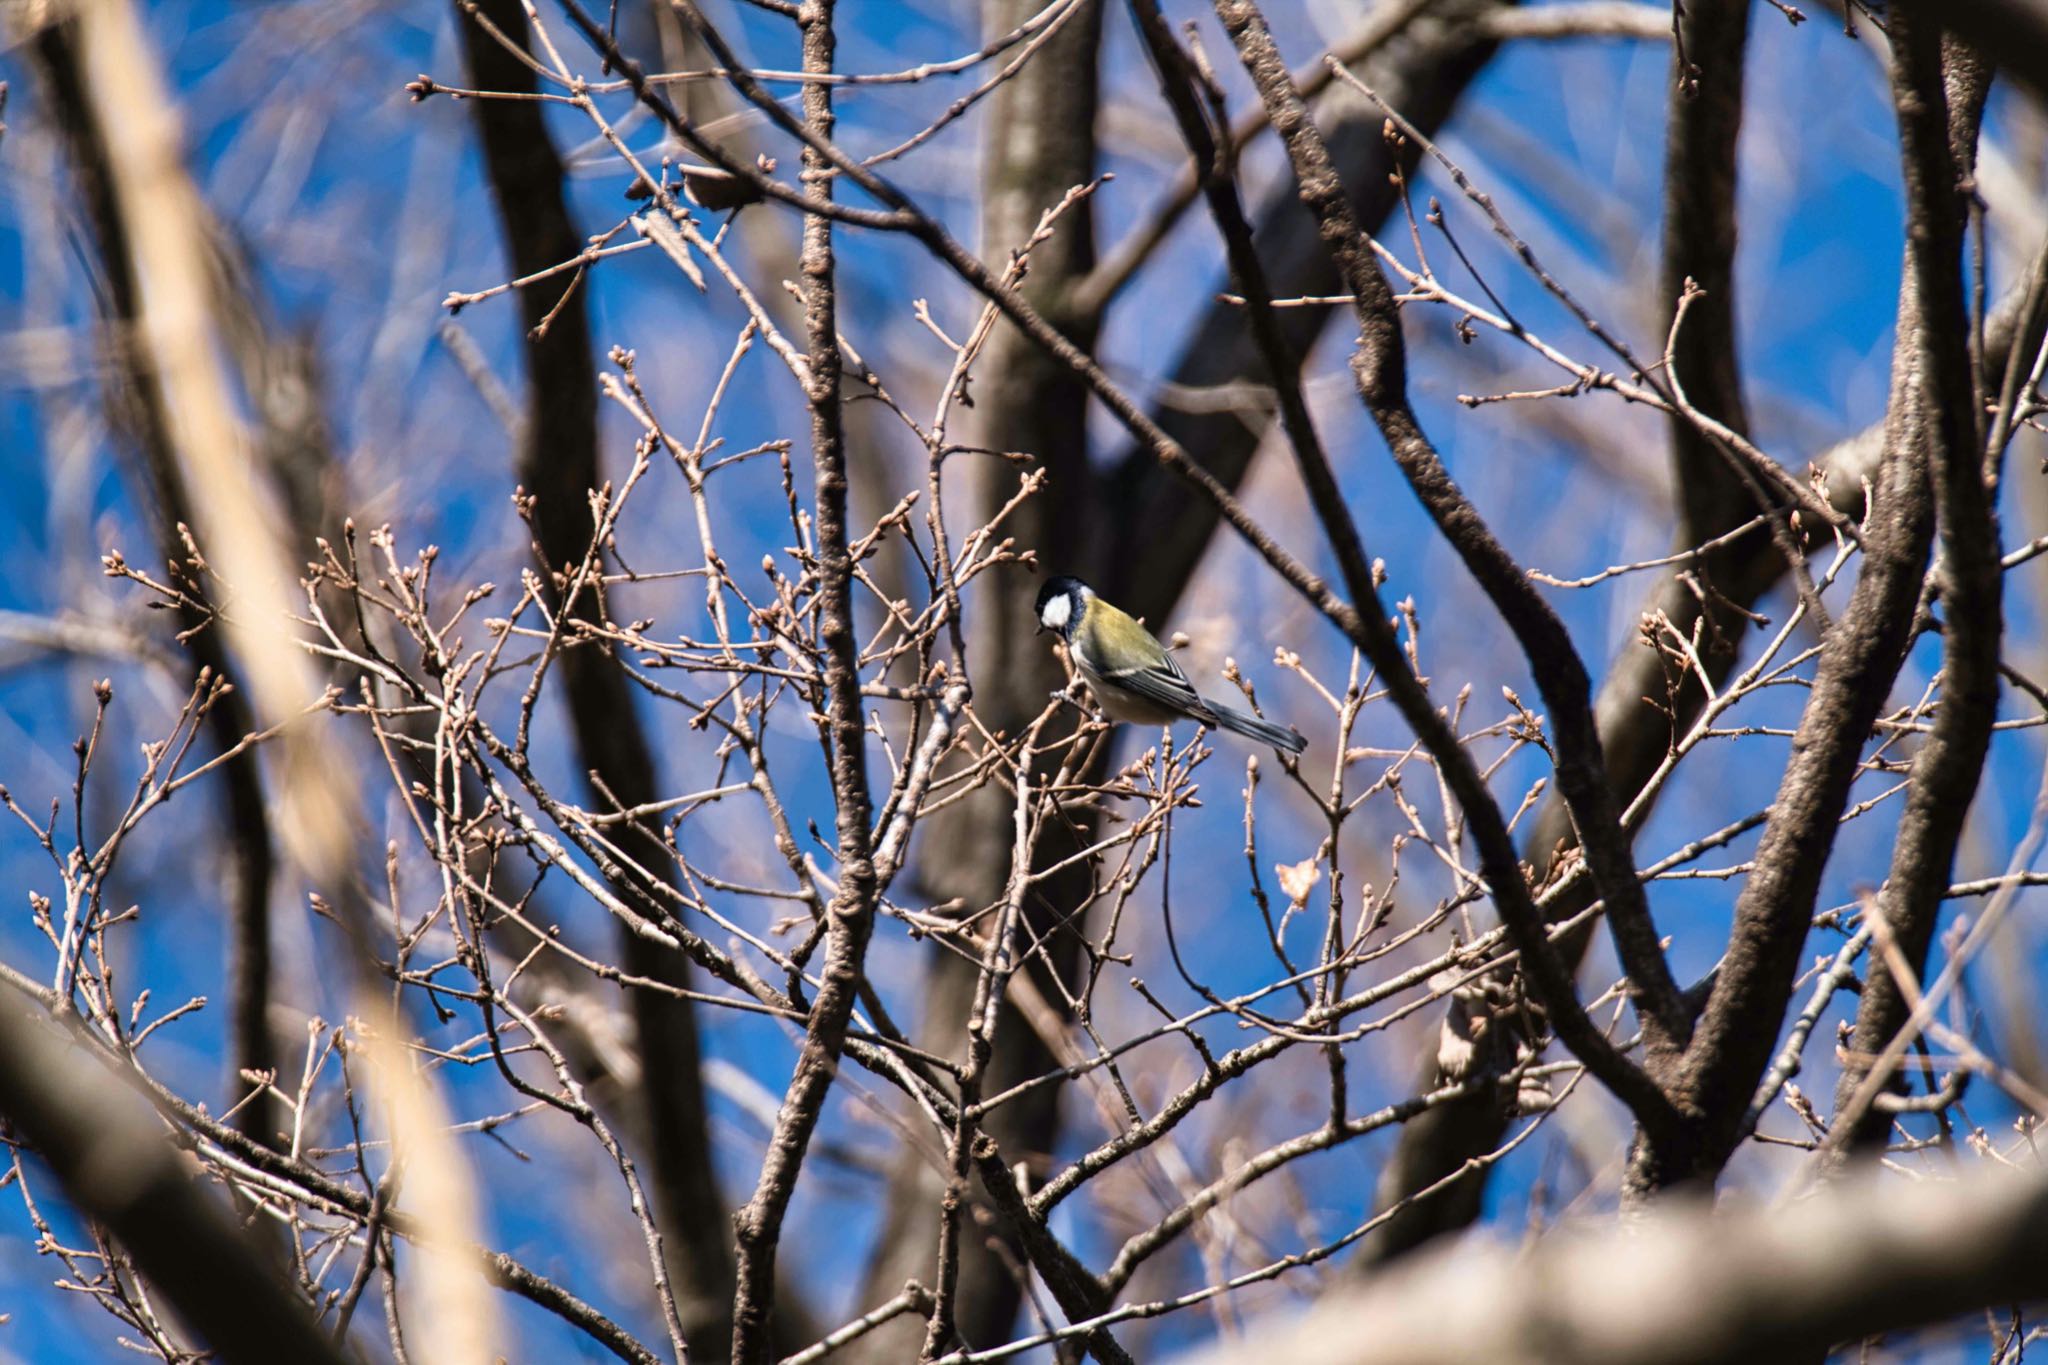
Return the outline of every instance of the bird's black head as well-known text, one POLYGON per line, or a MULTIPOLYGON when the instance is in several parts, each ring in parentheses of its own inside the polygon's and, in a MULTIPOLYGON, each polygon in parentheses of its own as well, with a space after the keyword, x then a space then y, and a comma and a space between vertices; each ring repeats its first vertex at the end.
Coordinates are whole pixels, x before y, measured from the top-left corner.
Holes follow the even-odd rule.
POLYGON ((1052 630, 1065 637, 1081 617, 1086 597, 1092 596, 1092 590, 1080 580, 1071 576, 1059 575, 1051 578, 1039 589, 1034 606, 1039 631, 1052 630))

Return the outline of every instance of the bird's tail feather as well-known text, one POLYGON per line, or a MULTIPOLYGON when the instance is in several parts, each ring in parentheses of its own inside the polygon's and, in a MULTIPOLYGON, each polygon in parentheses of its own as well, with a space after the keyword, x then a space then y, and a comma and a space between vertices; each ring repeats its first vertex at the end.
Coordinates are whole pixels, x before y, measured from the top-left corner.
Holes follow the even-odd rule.
POLYGON ((1254 716, 1205 699, 1205 703, 1221 727, 1293 754, 1301 753, 1306 747, 1306 738, 1290 727, 1279 726, 1254 716))

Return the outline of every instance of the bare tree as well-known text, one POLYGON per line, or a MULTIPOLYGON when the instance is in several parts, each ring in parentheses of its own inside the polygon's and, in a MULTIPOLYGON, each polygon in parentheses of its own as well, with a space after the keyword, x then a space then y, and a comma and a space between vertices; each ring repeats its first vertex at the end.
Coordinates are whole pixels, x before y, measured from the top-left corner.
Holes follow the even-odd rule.
MULTIPOLYGON (((28 755, 3 789, 31 931, 0 940, 0 1111, 24 1227, 61 1267, 33 1317, 90 1302, 125 1343, 166 1360, 551 1358, 1128 1362, 1215 1338, 1209 1358, 1699 1360, 1805 1356, 1990 1316, 1990 1359, 2017 1360, 2040 1329, 2039 1009, 2011 980, 2048 818, 2036 739, 2048 697, 2015 643, 2035 623, 2024 457, 2048 407, 2048 247, 2022 212, 2048 178, 2022 155, 2042 72, 2028 5, 1848 7, 1825 33, 1790 6, 1388 0, 1328 30, 1327 6, 986 0, 977 21, 813 0, 630 6, 459 0, 410 77, 377 6, 293 7, 237 30, 227 76, 172 85, 131 0, 14 10, 28 82, 0 152, 47 170, 12 221, 48 269, 17 291, 20 334, 90 339, 24 388, 44 457, 109 438, 130 488, 93 525, 100 572, 5 629, 63 682, 36 725, 84 731, 61 769, 28 755), (1808 280, 1747 280, 1760 117, 1755 64, 1793 48, 1864 78, 1898 184, 1897 273, 1852 284, 1895 315, 1882 421, 1786 422, 1787 377, 1756 374, 1747 311, 1808 280), (1197 680, 1309 735, 1298 758, 1180 724, 1155 735, 1108 722, 1032 605, 1047 572, 1078 573, 1182 652, 1197 680), (1541 133, 1486 123, 1499 53, 1557 72, 1616 39, 1662 63, 1661 235, 1541 133), (230 867, 226 969, 168 945, 158 926, 204 922, 210 858, 230 867), (1488 1196, 1543 1234, 1534 1253, 1417 1248, 1480 1221, 1488 1196), (1472 448, 1536 431, 1571 473, 1539 497, 1472 448), (345 123, 369 160, 406 148, 411 172, 308 170, 345 123), (370 403, 321 392, 342 337, 361 326, 370 403), (349 77, 266 86, 250 74, 309 45, 349 77), (330 362, 287 325, 308 259, 330 362), (385 298, 346 276, 352 250, 384 241, 385 298), (1701 1196, 1727 1184, 1781 1203, 1715 1214, 1701 1196), (1655 494, 1617 513, 1616 469, 1655 494)), ((1560 83, 1543 107, 1619 109, 1560 83)))

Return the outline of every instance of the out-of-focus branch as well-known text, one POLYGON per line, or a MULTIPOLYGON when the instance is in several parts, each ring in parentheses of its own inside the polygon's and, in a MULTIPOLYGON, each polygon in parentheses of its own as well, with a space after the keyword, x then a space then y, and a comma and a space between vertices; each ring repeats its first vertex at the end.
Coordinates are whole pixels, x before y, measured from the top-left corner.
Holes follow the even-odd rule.
MULTIPOLYGON (((1702 0, 1685 6, 1678 21, 1681 41, 1673 56, 1663 189, 1663 242, 1658 298, 1666 330, 1684 305, 1686 322, 1672 337, 1670 361, 1675 380, 1693 406, 1741 435, 1748 431, 1737 342, 1734 278, 1737 236, 1738 145, 1744 108, 1744 70, 1750 7, 1744 0, 1702 0), (1690 288, 1700 296, 1685 303, 1690 288)), ((1681 413, 1670 422, 1671 455, 1678 503, 1678 544, 1695 546, 1728 532, 1760 510, 1739 480, 1730 478, 1709 437, 1681 413)), ((1711 648, 1718 654, 1732 654, 1742 618, 1723 607, 1709 618, 1711 648)))
MULTIPOLYGON (((678 1305, 692 1348, 717 1359, 729 1350, 733 1264, 711 1154, 696 1021, 689 1000, 658 990, 629 991, 640 1055, 639 1079, 661 1223, 673 1254, 678 1305)), ((544 572, 567 570, 584 560, 594 529, 589 492, 600 485, 596 417, 597 385, 586 311, 580 298, 563 301, 561 291, 531 288, 519 291, 525 326, 528 388, 518 461, 521 482, 533 498, 532 525, 544 572)), ((474 101, 484 159, 515 275, 525 275, 574 257, 584 245, 567 211, 562 167, 536 103, 507 100, 474 101)), ((606 650, 591 645, 565 650, 558 661, 581 766, 626 810, 658 799, 654 760, 624 676, 606 650)), ((531 92, 535 74, 468 17, 474 11, 509 36, 526 32, 520 0, 481 0, 458 6, 468 68, 479 88, 531 92)), ((684 955, 623 930, 619 948, 627 972, 687 989, 692 976, 684 955)), ((672 861, 654 836, 630 822, 619 833, 642 869, 666 869, 672 861)), ((570 608, 572 618, 594 620, 595 603, 586 592, 570 608)), ((579 287, 573 274, 563 288, 579 287)))
MULTIPOLYGON (((218 354, 223 328, 207 214, 183 165, 182 124, 134 7, 126 0, 90 0, 78 6, 81 85, 101 127, 120 131, 105 143, 111 200, 129 245, 138 299, 132 341, 147 357, 142 366, 161 387, 166 441, 185 486, 207 493, 191 510, 207 570, 232 589, 235 611, 222 619, 257 721, 277 733, 275 770, 280 774, 276 833, 297 866, 334 907, 347 935, 348 1006, 368 1021, 364 1051, 390 1134, 389 1161, 410 1173, 409 1203, 434 1234, 415 1263, 417 1347, 423 1354, 458 1365, 490 1358, 495 1321, 489 1301, 447 1248, 467 1242, 475 1214, 473 1182, 449 1135, 447 1118, 435 1092, 395 1041, 400 1036, 391 999, 373 979, 375 947, 359 859, 359 790, 353 765, 336 759, 325 732, 305 712, 325 706, 325 689, 293 625, 298 585, 245 428, 218 354)), ((400 1308, 387 1285, 386 1307, 396 1331, 400 1308)))
POLYGON ((1538 1365, 1728 1365, 1793 1359, 1837 1341, 1933 1323, 1953 1315, 2048 1295, 2048 1178, 1999 1173, 1956 1182, 1847 1181, 1791 1208, 1715 1215, 1692 1203, 1596 1234, 1560 1233, 1531 1250, 1454 1251, 1390 1270, 1368 1288, 1327 1298, 1297 1322, 1250 1328, 1239 1342, 1183 1360, 1185 1365, 1249 1365, 1281 1359, 1293 1365, 1457 1365, 1478 1360, 1513 1360, 1538 1365))
MULTIPOLYGON (((1203 192, 1206 169, 1199 165, 1183 170, 1148 220, 1131 232, 1077 288, 1077 295, 1098 311, 1107 307, 1153 256, 1203 192)), ((1405 31, 1410 22, 1429 11, 1440 0, 1393 0, 1373 7, 1359 27, 1331 51, 1343 63, 1366 62, 1405 31)), ((1232 163, 1272 124, 1261 104, 1240 115, 1216 141, 1232 163)), ((1335 80, 1330 68, 1319 62, 1292 77, 1303 99, 1314 99, 1335 80)))
POLYGON ((1485 35, 1504 41, 1526 39, 1621 38, 1660 42, 1672 37, 1671 13, 1663 6, 1631 0, 1561 0, 1530 8, 1499 11, 1482 19, 1478 26, 1485 35))
MULTIPOLYGON (((319 1203, 366 1221, 376 1204, 373 1195, 327 1175, 318 1166, 256 1142, 170 1091, 147 1073, 137 1070, 126 1076, 164 1118, 258 1172, 304 1191, 319 1203)), ((573 1294, 508 1255, 473 1244, 463 1250, 487 1281, 519 1296, 574 1327, 630 1365, 654 1365, 658 1358, 623 1328, 573 1294)), ((409 1214, 392 1209, 385 1214, 387 1227, 410 1239, 431 1239, 441 1232, 409 1214)), ((18 994, 47 1009, 55 1002, 38 988, 15 981, 10 971, 0 989, 0 1000, 18 994)), ((102 1040, 73 1021, 73 1040, 105 1066, 112 1061, 102 1040)))
MULTIPOLYGON (((224 633, 208 621, 205 575, 192 567, 180 528, 196 525, 193 501, 173 447, 161 378, 147 366, 145 349, 131 342, 141 306, 135 256, 116 202, 108 131, 86 89, 76 18, 64 18, 41 28, 30 45, 43 76, 55 122, 62 132, 87 223, 105 276, 110 315, 102 329, 108 406, 133 443, 147 482, 156 539, 171 579, 187 585, 179 622, 196 671, 233 678, 224 633)), ((222 773, 226 825, 221 847, 230 867, 232 1092, 244 1088, 240 1073, 273 1074, 278 1060, 268 1015, 273 967, 269 898, 276 862, 265 785, 257 754, 250 749, 226 764, 222 773)), ((213 743, 227 751, 256 728, 248 697, 238 689, 223 693, 208 715, 213 743)), ((260 1142, 279 1142, 283 1115, 274 1093, 258 1083, 255 1094, 235 1111, 237 1125, 260 1142)))
MULTIPOLYGON (((1946 87, 1948 121, 1941 139, 1922 129, 1906 139, 1908 200, 1930 243, 1924 262, 1916 258, 1910 285, 1919 295, 1924 318, 1914 362, 1923 387, 1924 425, 1940 538, 1938 577, 1945 628, 1939 709, 1926 744, 1917 755, 1887 879, 1874 908, 1900 957, 1917 979, 1923 973, 1962 830, 1983 770, 1998 705, 2003 573, 1996 512, 1985 482, 1995 463, 1986 459, 1982 396, 1973 380, 1961 263, 1966 212, 1963 186, 1974 165, 1975 136, 1991 77, 1987 64, 1965 44, 1942 39, 1917 17, 1893 38, 1898 61, 1907 66, 1913 98, 1924 101, 1946 87)), ((1887 953, 1877 953, 1863 985, 1828 1146, 1878 1148, 1891 1126, 1890 1116, 1870 1103, 1894 1075, 1857 1062, 1890 1050, 1912 1007, 1887 953)))
POLYGON ((315 1321, 302 1300, 276 1274, 222 1201, 201 1187, 147 1104, 104 1062, 55 1038, 42 1010, 10 985, 0 984, 0 1117, 41 1155, 80 1209, 105 1224, 179 1315, 223 1361, 261 1365, 284 1358, 314 1365, 342 1365, 347 1358, 315 1321))
MULTIPOLYGON (((1671 36, 1670 14, 1663 7, 1631 0, 1568 0, 1531 9, 1496 7, 1477 12, 1466 27, 1467 42, 1538 38, 1620 37, 1657 41, 1671 36)), ((1182 172, 1142 224, 1130 232, 1076 290, 1081 305, 1097 310, 1107 307, 1154 255, 1202 193, 1198 175, 1192 170, 1182 172)), ((1386 0, 1372 8, 1357 28, 1329 50, 1329 56, 1346 67, 1372 62, 1384 48, 1403 36, 1411 22, 1442 6, 1442 0, 1386 0)), ((1252 106, 1231 123, 1224 143, 1235 158, 1273 126, 1263 106, 1252 106)), ((1293 85, 1304 100, 1316 100, 1336 79, 1328 62, 1319 60, 1293 73, 1293 85)), ((1377 189, 1358 191, 1361 200, 1378 196, 1377 189)), ((1399 78, 1399 71, 1380 74, 1378 79, 1399 78)))

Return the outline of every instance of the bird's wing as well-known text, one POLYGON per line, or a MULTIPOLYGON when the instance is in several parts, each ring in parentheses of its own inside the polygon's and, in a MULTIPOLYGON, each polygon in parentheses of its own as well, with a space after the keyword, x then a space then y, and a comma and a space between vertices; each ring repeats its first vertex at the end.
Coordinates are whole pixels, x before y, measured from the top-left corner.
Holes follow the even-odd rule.
POLYGON ((1196 691, 1175 659, 1163 652, 1158 662, 1137 668, 1102 672, 1105 679, 1166 708, 1201 719, 1211 716, 1211 708, 1196 691))

